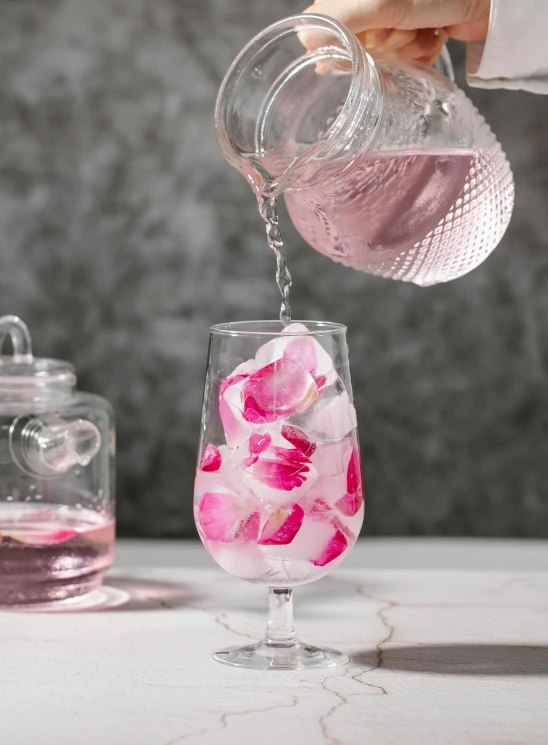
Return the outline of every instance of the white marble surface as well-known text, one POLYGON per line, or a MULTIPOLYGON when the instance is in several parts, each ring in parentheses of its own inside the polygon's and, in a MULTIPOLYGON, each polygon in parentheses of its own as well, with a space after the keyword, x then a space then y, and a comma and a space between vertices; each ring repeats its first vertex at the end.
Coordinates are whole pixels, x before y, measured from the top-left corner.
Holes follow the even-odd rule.
MULTIPOLYGON (((314 672, 257 672, 234 670, 214 663, 209 654, 218 647, 246 642, 261 635, 265 620, 265 590, 231 578, 219 570, 187 566, 137 566, 135 550, 142 555, 148 547, 125 545, 129 569, 120 562, 110 576, 101 607, 85 611, 0 613, 0 743, 8 745, 227 745, 367 745, 454 745, 546 745, 548 741, 548 572, 523 570, 393 569, 342 568, 327 579, 296 591, 296 625, 303 640, 345 648, 354 658, 348 667, 314 672)), ((538 556, 548 557, 548 546, 538 546, 538 556)), ((437 566, 447 564, 440 546, 437 566)))

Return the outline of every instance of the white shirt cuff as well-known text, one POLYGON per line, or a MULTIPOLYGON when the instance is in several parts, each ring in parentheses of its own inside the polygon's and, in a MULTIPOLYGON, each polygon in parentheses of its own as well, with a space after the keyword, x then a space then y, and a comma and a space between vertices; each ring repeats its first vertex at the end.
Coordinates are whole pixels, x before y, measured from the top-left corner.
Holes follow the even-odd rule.
POLYGON ((467 75, 469 84, 476 87, 521 89, 548 94, 548 0, 492 0, 489 32, 485 43, 468 43, 467 60, 467 75))

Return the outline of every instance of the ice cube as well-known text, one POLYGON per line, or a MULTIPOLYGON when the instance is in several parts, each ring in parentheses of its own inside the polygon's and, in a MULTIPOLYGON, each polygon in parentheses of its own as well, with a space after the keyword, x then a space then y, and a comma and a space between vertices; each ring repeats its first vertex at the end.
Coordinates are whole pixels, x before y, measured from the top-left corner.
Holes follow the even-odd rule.
POLYGON ((247 422, 256 425, 268 424, 296 413, 302 413, 308 410, 318 396, 318 387, 312 375, 294 359, 285 356, 261 368, 251 376, 243 381, 240 397, 243 417, 247 422))
POLYGON ((349 452, 352 447, 352 440, 349 436, 338 442, 330 442, 317 444, 315 452, 311 455, 311 460, 316 468, 320 477, 327 476, 334 476, 342 473, 345 469, 345 463, 348 463, 349 452), (345 462, 345 456, 347 457, 345 462))
POLYGON ((213 558, 224 570, 233 575, 251 581, 260 581, 263 576, 268 574, 271 568, 261 550, 256 543, 236 544, 230 544, 211 541, 207 543, 207 549, 213 558))
POLYGON ((334 509, 337 501, 346 495, 346 472, 341 473, 333 476, 325 476, 317 478, 314 484, 306 495, 306 501, 320 500, 329 505, 329 509, 334 509))
POLYGON ((322 390, 319 396, 309 409, 302 414, 296 414, 288 418, 288 422, 302 430, 311 441, 318 443, 337 442, 342 440, 351 433, 356 426, 356 412, 343 383, 338 376, 336 381, 322 390))
POLYGON ((230 489, 230 483, 225 477, 222 471, 204 471, 197 469, 195 477, 194 490, 195 499, 199 501, 205 492, 221 492, 226 489, 230 489))
POLYGON ((238 376, 241 375, 245 376, 249 376, 256 372, 258 368, 258 366, 255 359, 249 359, 239 364, 232 372, 230 377, 238 376))
POLYGON ((285 356, 289 357, 299 362, 313 377, 322 376, 327 378, 333 375, 333 362, 330 356, 310 333, 304 324, 292 323, 284 329, 281 335, 260 347, 256 354, 255 360, 259 369, 285 356))
POLYGON ((312 486, 317 478, 317 471, 306 456, 299 450, 291 446, 274 426, 270 426, 267 432, 271 439, 270 446, 258 454, 250 452, 250 442, 246 441, 233 451, 227 461, 224 472, 231 487, 257 503, 274 508, 295 504, 312 486))
POLYGON ((258 536, 260 519, 259 512, 250 510, 248 505, 240 495, 225 488, 223 492, 205 492, 200 499, 198 510, 198 525, 205 542, 212 541, 228 543, 239 543, 256 542, 258 536))
POLYGON ((300 529, 290 544, 281 546, 273 546, 269 548, 268 555, 279 559, 294 560, 305 560, 316 566, 325 566, 333 561, 344 552, 348 545, 348 542, 335 523, 327 515, 317 514, 305 516, 300 529))
POLYGON ((244 408, 242 394, 243 388, 247 377, 237 375, 226 378, 221 385, 219 397, 219 411, 225 435, 227 445, 232 448, 237 447, 247 440, 251 434, 257 430, 258 428, 244 418, 243 409, 244 408))

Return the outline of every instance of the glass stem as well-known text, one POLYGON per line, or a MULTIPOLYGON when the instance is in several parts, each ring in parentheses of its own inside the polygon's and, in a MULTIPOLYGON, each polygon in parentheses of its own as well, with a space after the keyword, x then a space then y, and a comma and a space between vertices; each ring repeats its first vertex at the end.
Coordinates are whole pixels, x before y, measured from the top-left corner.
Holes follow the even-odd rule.
POLYGON ((266 634, 264 641, 266 645, 289 647, 298 644, 296 636, 293 619, 293 604, 292 589, 281 589, 269 588, 269 609, 266 634))

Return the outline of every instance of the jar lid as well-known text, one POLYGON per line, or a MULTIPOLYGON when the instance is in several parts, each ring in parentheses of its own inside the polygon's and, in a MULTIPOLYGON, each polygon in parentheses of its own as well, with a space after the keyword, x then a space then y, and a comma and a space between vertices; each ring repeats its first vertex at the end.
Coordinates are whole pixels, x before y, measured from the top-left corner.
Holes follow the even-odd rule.
POLYGON ((35 358, 32 353, 32 344, 28 327, 18 316, 9 315, 0 317, 0 401, 33 400, 66 395, 71 393, 76 381, 74 367, 66 361, 46 358, 35 358), (10 336, 13 348, 13 355, 1 354, 2 349, 6 336, 10 336))

